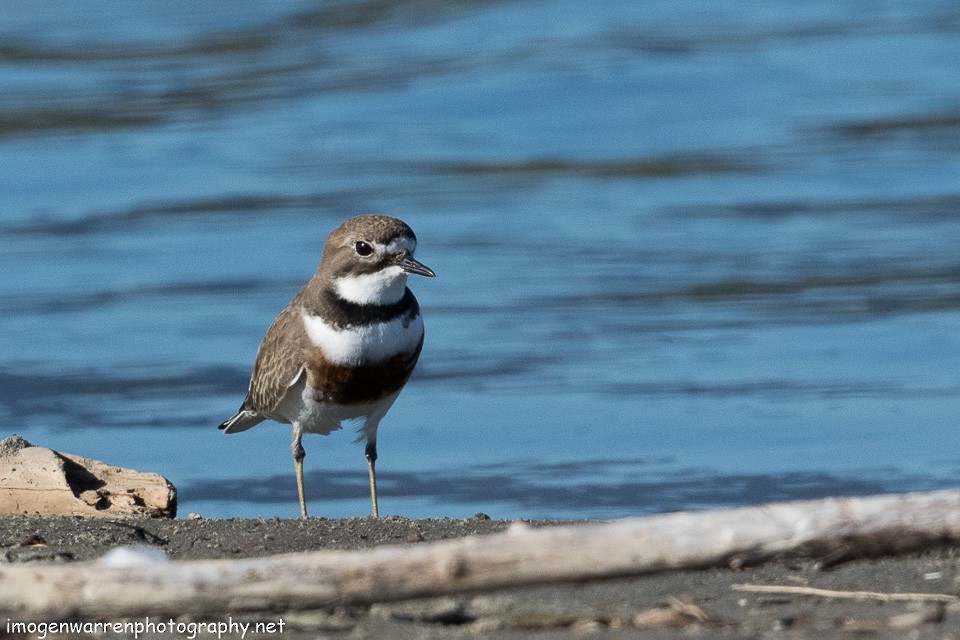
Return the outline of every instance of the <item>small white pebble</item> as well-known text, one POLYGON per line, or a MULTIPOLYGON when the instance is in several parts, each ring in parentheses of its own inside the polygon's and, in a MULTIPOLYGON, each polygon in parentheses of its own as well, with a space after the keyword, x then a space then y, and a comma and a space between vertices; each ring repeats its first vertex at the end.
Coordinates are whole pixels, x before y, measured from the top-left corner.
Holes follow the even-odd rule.
POLYGON ((576 622, 570 627, 572 632, 577 635, 588 634, 595 634, 601 631, 605 628, 599 621, 586 619, 584 620, 580 620, 576 622))
POLYGON ((506 531, 507 535, 519 535, 531 529, 530 525, 520 521, 516 521, 509 525, 506 531))
POLYGON ((199 520, 203 519, 203 516, 197 513, 189 513, 187 516, 187 520, 199 520))
POLYGON ((169 562, 169 557, 166 552, 158 547, 144 544, 136 544, 116 547, 109 550, 100 558, 100 564, 104 566, 122 568, 169 562))
POLYGON ((931 572, 924 574, 924 580, 937 580, 942 578, 942 572, 931 572))

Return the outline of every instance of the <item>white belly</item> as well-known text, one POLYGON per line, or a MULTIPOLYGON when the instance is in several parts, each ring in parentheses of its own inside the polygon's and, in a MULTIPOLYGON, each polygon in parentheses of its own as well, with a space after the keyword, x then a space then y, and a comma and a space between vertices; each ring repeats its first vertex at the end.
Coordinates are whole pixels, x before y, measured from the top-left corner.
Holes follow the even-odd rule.
POLYGON ((399 391, 374 402, 349 404, 350 405, 316 401, 314 391, 307 386, 305 373, 301 373, 296 383, 290 387, 287 393, 275 410, 272 419, 291 424, 303 433, 315 433, 325 435, 340 429, 348 422, 357 421, 357 426, 362 432, 358 440, 375 436, 378 425, 399 395, 399 391))

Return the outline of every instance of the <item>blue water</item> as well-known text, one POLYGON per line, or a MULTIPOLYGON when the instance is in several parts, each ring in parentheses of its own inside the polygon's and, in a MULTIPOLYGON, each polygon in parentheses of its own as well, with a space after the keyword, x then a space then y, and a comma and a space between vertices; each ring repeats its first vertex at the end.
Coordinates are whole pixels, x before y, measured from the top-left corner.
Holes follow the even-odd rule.
MULTIPOLYGON (((380 430, 381 512, 412 516, 609 517, 783 499, 960 486, 960 12, 948 1, 699 3, 695 2, 433 1, 36 2, 0 5, 0 435, 19 433, 34 443, 168 476, 180 489, 180 510, 213 517, 297 515, 288 427, 269 423, 237 436, 223 436, 215 427, 239 407, 258 342, 274 316, 314 271, 326 233, 350 215, 379 211, 405 219, 419 234, 419 256, 439 277, 411 281, 424 311, 428 334, 420 366, 380 430)), ((364 515, 369 511, 363 450, 344 432, 306 438, 308 495, 316 515, 364 515)))

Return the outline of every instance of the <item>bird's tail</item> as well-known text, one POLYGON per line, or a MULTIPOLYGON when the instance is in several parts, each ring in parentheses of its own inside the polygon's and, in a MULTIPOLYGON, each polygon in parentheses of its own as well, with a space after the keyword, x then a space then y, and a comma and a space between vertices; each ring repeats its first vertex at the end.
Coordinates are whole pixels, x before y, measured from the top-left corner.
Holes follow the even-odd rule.
POLYGON ((263 415, 251 410, 241 409, 238 413, 221 424, 218 428, 228 434, 240 432, 250 429, 266 419, 263 415))

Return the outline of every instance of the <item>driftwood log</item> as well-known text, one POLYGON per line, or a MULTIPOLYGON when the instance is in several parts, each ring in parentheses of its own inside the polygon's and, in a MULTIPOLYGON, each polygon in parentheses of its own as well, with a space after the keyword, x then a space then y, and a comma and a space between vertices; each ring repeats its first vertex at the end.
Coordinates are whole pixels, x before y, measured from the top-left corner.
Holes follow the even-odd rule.
POLYGON ((176 513, 176 490, 168 480, 159 475, 109 465, 103 462, 32 445, 18 435, 0 441, 0 515, 57 516, 75 516, 108 518, 127 517, 173 517, 176 513))
POLYGON ((282 555, 259 559, 169 562, 121 569, 88 562, 69 565, 13 565, 0 568, 0 612, 22 620, 73 617, 114 619, 138 615, 220 615, 244 611, 288 611, 485 591, 519 586, 632 576, 675 569, 699 568, 737 561, 754 561, 785 553, 823 554, 856 547, 865 554, 897 553, 960 539, 960 491, 940 492, 781 503, 736 509, 675 513, 603 523, 540 528, 516 527, 501 534, 432 543, 386 547, 354 552, 332 551, 282 555))

